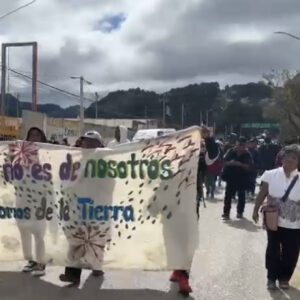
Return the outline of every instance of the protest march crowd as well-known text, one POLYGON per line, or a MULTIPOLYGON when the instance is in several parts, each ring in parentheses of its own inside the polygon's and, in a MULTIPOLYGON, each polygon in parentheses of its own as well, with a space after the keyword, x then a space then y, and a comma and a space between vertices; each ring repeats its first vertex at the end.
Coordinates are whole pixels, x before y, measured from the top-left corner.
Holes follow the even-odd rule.
MULTIPOLYGON (((271 290, 277 288, 277 281, 281 289, 289 289, 289 283, 297 264, 300 248, 300 182, 299 177, 300 155, 300 147, 293 141, 286 141, 285 146, 273 141, 270 136, 266 135, 262 144, 256 139, 248 140, 233 133, 229 135, 226 141, 213 137, 205 126, 201 128, 202 141, 199 159, 197 177, 197 198, 189 201, 196 201, 195 210, 199 218, 199 205, 206 200, 215 198, 216 189, 221 186, 222 181, 226 182, 226 186, 222 218, 225 222, 231 219, 232 201, 237 199, 237 207, 236 218, 243 219, 247 197, 250 202, 256 200, 253 213, 253 222, 258 223, 260 211, 262 211, 264 226, 267 232, 266 266, 267 272, 267 288, 271 290), (256 197, 256 190, 257 182, 260 182, 260 191, 256 197)), ((22 272, 30 273, 34 276, 44 276, 46 271, 45 256, 45 243, 43 239, 45 227, 40 227, 35 229, 19 226, 24 258, 27 262, 22 272), (35 244, 35 258, 32 249, 32 236, 35 244)), ((126 128, 121 126, 116 128, 114 140, 105 145, 100 134, 96 131, 89 131, 79 138, 73 146, 85 149, 106 148, 113 148, 124 143, 128 143, 126 128)), ((178 283, 180 292, 187 295, 193 291, 189 283, 189 270, 174 270, 169 280, 178 283)), ((60 280, 76 285, 80 284, 81 268, 66 267, 64 273, 60 275, 60 280)), ((43 143, 48 143, 44 132, 38 128, 30 128, 25 141, 43 143)), ((95 276, 103 276, 103 271, 94 269, 91 273, 95 276)), ((70 146, 66 138, 64 140, 64 146, 70 146)))

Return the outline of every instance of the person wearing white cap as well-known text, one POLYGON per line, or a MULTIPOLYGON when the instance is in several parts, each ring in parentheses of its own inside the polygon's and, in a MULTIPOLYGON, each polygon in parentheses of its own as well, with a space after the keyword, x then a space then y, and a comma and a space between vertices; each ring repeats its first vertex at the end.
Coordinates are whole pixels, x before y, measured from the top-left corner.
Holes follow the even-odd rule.
POLYGON ((87 131, 82 137, 81 135, 81 147, 84 148, 91 149, 96 148, 100 148, 104 147, 103 139, 102 138, 98 131, 92 130, 91 131, 87 131))
MULTIPOLYGON (((87 149, 104 148, 104 144, 101 136, 98 131, 92 130, 88 131, 83 135, 79 138, 80 142, 78 145, 82 148, 87 149)), ((65 268, 65 273, 60 275, 59 279, 63 282, 68 282, 76 285, 80 283, 81 273, 82 269, 80 268, 68 267, 65 268)), ((103 272, 98 270, 93 270, 92 274, 96 277, 103 275, 103 272)))

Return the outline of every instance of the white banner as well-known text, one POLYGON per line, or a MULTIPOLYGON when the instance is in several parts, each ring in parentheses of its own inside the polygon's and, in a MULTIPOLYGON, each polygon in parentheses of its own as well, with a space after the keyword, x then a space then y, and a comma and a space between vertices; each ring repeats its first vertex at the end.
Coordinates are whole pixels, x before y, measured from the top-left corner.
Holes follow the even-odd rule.
POLYGON ((65 147, 46 144, 37 144, 20 141, 12 142, 1 142, 0 147, 0 220, 1 224, 0 241, 0 260, 6 261, 32 258, 42 263, 98 269, 141 269, 148 270, 189 269, 198 243, 198 227, 196 213, 196 179, 201 136, 199 128, 195 127, 168 136, 143 142, 122 145, 114 150, 104 149, 91 150, 65 147))

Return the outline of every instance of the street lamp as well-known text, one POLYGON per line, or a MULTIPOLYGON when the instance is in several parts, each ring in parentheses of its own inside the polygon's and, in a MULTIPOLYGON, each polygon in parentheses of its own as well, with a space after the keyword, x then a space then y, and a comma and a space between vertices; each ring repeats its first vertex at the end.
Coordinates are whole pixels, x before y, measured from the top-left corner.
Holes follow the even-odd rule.
POLYGON ((69 78, 77 80, 78 78, 80 81, 80 130, 81 134, 83 134, 84 128, 84 107, 83 103, 84 95, 84 83, 89 84, 87 85, 92 85, 92 83, 86 80, 85 80, 83 76, 72 76, 69 78))
POLYGON ((299 40, 300 40, 300 37, 297 36, 289 33, 287 32, 281 31, 277 31, 279 32, 274 32, 274 34, 278 34, 285 35, 294 39, 299 40))
POLYGON ((98 92, 95 92, 95 116, 97 120, 98 118, 98 106, 99 96, 98 92))

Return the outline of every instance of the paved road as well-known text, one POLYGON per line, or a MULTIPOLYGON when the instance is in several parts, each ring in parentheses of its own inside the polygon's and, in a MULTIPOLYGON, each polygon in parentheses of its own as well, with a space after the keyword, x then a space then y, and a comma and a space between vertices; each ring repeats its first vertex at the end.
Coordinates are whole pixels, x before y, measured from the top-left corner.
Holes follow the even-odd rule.
MULTIPOLYGON (((247 204, 245 217, 244 221, 235 219, 235 205, 232 211, 232 220, 228 222, 224 222, 220 218, 222 210, 222 201, 213 201, 207 203, 207 208, 202 210, 202 217, 200 225, 201 230, 200 235, 200 246, 193 265, 194 283, 196 287, 196 299, 214 300, 217 299, 239 300, 243 299, 247 300, 290 299, 300 299, 300 278, 299 274, 294 276, 293 285, 299 288, 293 288, 288 294, 280 291, 271 294, 265 289, 266 281, 266 272, 264 266, 264 256, 266 244, 266 233, 258 226, 254 225, 251 221, 251 217, 253 206, 252 202, 247 204)), ((300 274, 300 265, 298 271, 300 274)))
MULTIPOLYGON (((253 204, 247 204, 246 219, 239 221, 234 218, 230 222, 224 223, 221 219, 222 204, 220 200, 207 202, 207 209, 201 208, 200 233, 200 246, 195 256, 192 271, 192 283, 194 290, 189 299, 218 300, 263 300, 300 299, 300 265, 293 281, 295 287, 287 293, 277 291, 271 294, 265 288, 264 254, 266 241, 264 231, 250 221, 253 204)), ((82 284, 79 289, 66 287, 58 281, 58 276, 63 269, 54 267, 48 269, 47 275, 41 280, 30 277, 19 272, 23 262, 11 264, 4 263, 0 264, 0 300, 53 300, 68 299, 77 300, 81 299, 130 300, 147 300, 166 299, 170 300, 183 299, 177 292, 177 285, 170 285, 168 281, 169 272, 107 272, 103 280, 92 278, 89 271, 84 271, 82 284)))

